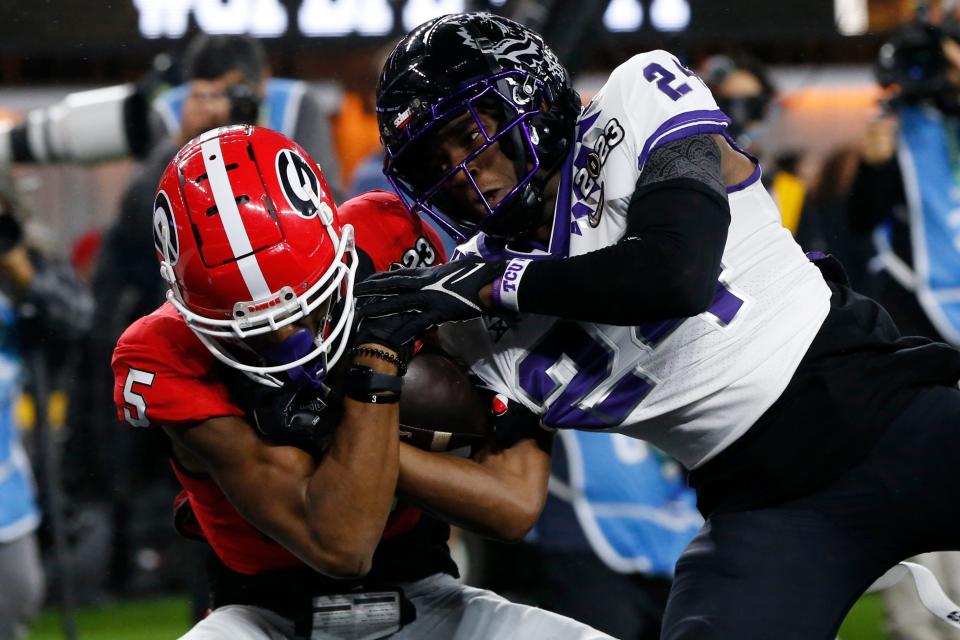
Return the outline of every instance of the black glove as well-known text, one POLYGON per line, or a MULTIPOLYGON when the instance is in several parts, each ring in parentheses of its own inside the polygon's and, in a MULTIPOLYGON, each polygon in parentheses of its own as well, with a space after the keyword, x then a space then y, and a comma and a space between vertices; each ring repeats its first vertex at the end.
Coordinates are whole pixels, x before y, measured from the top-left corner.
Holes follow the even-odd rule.
POLYGON ((300 389, 290 385, 279 388, 272 388, 257 384, 251 387, 253 393, 247 398, 251 405, 248 412, 256 428, 263 437, 277 444, 296 446, 320 459, 330 447, 333 434, 342 416, 342 403, 340 398, 329 391, 313 389, 300 389))
POLYGON ((365 322, 381 318, 390 324, 391 338, 397 344, 406 344, 437 325, 450 321, 462 321, 480 317, 484 312, 480 305, 479 290, 502 275, 506 267, 506 261, 484 262, 476 258, 466 258, 448 264, 425 268, 412 268, 374 274, 355 287, 355 295, 358 299, 358 312, 365 322))
POLYGON ((403 363, 407 363, 412 356, 414 341, 419 335, 413 333, 408 329, 417 313, 410 312, 372 317, 367 317, 364 313, 364 308, 383 299, 378 297, 358 298, 354 330, 352 334, 351 344, 355 346, 367 343, 379 344, 387 347, 397 353, 403 363))

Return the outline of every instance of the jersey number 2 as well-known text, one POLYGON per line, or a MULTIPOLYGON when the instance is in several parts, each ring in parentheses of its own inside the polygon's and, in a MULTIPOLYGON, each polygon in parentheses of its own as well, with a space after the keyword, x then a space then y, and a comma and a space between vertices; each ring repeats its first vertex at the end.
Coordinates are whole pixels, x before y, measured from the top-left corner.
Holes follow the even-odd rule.
MULTIPOLYGON (((643 70, 644 78, 650 82, 655 82, 660 91, 675 101, 691 91, 692 87, 681 79, 680 84, 674 84, 677 80, 677 76, 672 72, 661 65, 657 63, 649 63, 643 70)), ((675 61, 678 70, 687 77, 691 77, 694 75, 681 65, 675 61)))
POLYGON ((148 387, 152 386, 155 377, 154 373, 136 369, 131 367, 128 371, 123 390, 124 403, 129 406, 124 406, 123 411, 126 421, 134 427, 149 427, 150 423, 146 413, 146 402, 142 395, 133 390, 133 385, 140 384, 148 387))

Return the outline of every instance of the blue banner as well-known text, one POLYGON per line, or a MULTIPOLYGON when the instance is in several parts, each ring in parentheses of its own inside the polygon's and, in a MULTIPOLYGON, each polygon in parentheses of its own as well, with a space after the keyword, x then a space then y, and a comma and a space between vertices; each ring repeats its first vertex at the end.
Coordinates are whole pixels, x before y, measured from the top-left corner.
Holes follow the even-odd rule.
POLYGON ((937 110, 923 107, 904 107, 898 112, 900 129, 899 157, 909 209, 915 280, 915 290, 918 300, 932 323, 943 336, 954 344, 960 344, 960 191, 957 130, 937 110))
POLYGON ((694 492, 687 487, 680 465, 645 442, 615 433, 563 430, 558 432, 550 486, 551 496, 536 530, 541 545, 546 549, 561 550, 589 548, 613 570, 625 573, 639 572, 650 575, 671 576, 677 558, 704 522, 696 508, 694 492))

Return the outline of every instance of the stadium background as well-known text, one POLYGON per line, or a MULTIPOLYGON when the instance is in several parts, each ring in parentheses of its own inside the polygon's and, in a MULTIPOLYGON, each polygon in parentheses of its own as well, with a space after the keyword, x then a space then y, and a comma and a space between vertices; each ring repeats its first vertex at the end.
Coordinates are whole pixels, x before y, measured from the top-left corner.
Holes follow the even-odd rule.
MULTIPOLYGON (((795 156, 797 173, 813 193, 837 191, 854 165, 850 157, 869 119, 877 113, 880 91, 874 82, 873 62, 886 30, 910 18, 916 5, 910 0, 812 0, 792 3, 755 0, 617 0, 589 2, 566 0, 119 0, 93 3, 81 0, 11 0, 0 7, 0 123, 20 123, 32 111, 58 104, 72 92, 124 83, 143 83, 150 69, 174 60, 193 33, 250 33, 263 39, 275 75, 310 81, 321 90, 333 124, 342 173, 347 179, 359 158, 376 146, 376 132, 367 127, 357 99, 370 93, 373 67, 385 48, 408 28, 436 15, 463 10, 488 9, 514 17, 542 32, 573 72, 582 95, 588 96, 602 84, 609 70, 634 53, 653 48, 671 49, 693 68, 708 55, 746 53, 769 65, 778 92, 767 138, 776 142, 764 153, 795 156)), ((110 223, 136 162, 121 157, 93 164, 57 163, 16 163, 10 168, 27 209, 31 233, 49 252, 76 257, 83 241, 110 223)), ((169 638, 189 627, 189 599, 159 583, 118 600, 89 603, 79 610, 80 638, 169 638)), ((840 635, 845 640, 883 637, 881 605, 873 595, 860 602, 840 635)), ((62 638, 56 606, 57 585, 51 583, 48 611, 37 621, 30 638, 62 638)), ((48 419, 55 432, 63 432, 69 410, 60 399, 48 419)), ((29 444, 34 417, 28 401, 20 417, 29 444)), ((142 563, 149 567, 152 556, 145 552, 142 563)), ((74 586, 84 590, 82 574, 74 586)))

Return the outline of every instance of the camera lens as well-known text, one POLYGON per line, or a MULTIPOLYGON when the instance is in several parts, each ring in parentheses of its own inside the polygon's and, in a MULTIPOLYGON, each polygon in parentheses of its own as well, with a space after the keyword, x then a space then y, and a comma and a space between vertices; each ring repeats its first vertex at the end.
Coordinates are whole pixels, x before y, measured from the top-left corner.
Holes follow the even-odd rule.
POLYGON ((889 39, 879 50, 876 69, 878 82, 885 87, 896 85, 897 89, 895 100, 904 103, 912 103, 938 96, 945 88, 947 64, 941 45, 943 34, 939 27, 922 22, 911 22, 900 27, 893 31, 889 39))
POLYGON ((253 88, 245 84, 237 84, 228 89, 227 94, 230 101, 230 118, 232 124, 256 124, 259 117, 260 100, 253 88))

